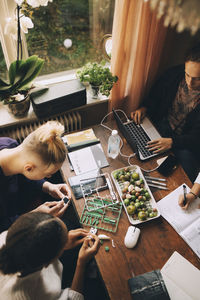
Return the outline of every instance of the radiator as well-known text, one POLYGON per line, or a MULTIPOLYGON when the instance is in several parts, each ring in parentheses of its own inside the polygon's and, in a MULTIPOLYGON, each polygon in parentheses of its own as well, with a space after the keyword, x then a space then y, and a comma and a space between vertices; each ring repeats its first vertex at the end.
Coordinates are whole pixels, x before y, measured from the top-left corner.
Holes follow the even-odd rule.
POLYGON ((70 132, 82 129, 81 118, 81 116, 79 112, 75 112, 71 113, 66 113, 55 117, 47 118, 40 120, 28 121, 25 123, 11 127, 4 128, 0 130, 0 136, 5 136, 10 137, 16 140, 20 143, 21 143, 26 136, 44 123, 51 120, 55 120, 59 122, 65 126, 65 133, 70 132))

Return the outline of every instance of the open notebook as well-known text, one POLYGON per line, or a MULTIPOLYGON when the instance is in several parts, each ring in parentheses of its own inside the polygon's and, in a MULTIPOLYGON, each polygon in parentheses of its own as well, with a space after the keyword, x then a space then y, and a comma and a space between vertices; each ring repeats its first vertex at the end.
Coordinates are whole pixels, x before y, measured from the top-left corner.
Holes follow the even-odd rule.
POLYGON ((128 280, 128 283, 133 300, 196 300, 200 300, 200 271, 187 260, 177 252, 175 251, 165 264, 161 270, 155 270, 133 277, 128 280))
POLYGON ((175 251, 166 263, 161 270, 161 273, 165 283, 169 295, 171 300, 200 300, 200 271, 187 260, 177 252, 175 251))
MULTIPOLYGON (((179 187, 162 199, 157 203, 159 210, 161 214, 170 224, 193 250, 200 259, 200 211, 199 207, 200 203, 200 198, 197 198, 190 206, 186 211, 181 208, 178 204, 179 195, 183 193, 183 185, 179 186, 179 187)), ((188 191, 191 189, 186 185, 188 191)))

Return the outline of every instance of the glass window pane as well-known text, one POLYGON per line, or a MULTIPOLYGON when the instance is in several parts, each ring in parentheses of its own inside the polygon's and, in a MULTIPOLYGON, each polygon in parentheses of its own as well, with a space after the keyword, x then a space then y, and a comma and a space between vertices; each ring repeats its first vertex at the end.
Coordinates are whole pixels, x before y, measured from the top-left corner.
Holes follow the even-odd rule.
POLYGON ((89 61, 100 61, 104 58, 101 43, 104 34, 108 33, 112 33, 112 28, 114 8, 114 4, 115 0, 56 0, 44 7, 40 7, 34 10, 32 20, 33 18, 34 28, 29 30, 29 32, 26 36, 27 40, 29 55, 37 54, 40 57, 45 59, 45 64, 42 70, 41 74, 47 74, 61 71, 74 69, 80 67, 89 61))
POLYGON ((1 42, 0 45, 0 78, 5 79, 7 79, 7 69, 5 61, 4 56, 1 45, 1 42))

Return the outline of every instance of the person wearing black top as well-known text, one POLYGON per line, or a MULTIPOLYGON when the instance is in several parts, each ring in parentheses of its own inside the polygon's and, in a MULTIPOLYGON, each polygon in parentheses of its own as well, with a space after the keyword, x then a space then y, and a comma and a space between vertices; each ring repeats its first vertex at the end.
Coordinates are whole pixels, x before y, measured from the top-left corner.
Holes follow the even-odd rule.
POLYGON ((185 64, 176 66, 169 69, 155 82, 147 98, 145 98, 140 108, 131 113, 135 122, 139 124, 147 113, 163 137, 161 139, 150 141, 147 146, 148 148, 156 153, 161 153, 169 150, 173 151, 188 176, 193 183, 200 169, 200 159, 199 155, 200 143, 200 43, 187 52, 185 59, 185 64))

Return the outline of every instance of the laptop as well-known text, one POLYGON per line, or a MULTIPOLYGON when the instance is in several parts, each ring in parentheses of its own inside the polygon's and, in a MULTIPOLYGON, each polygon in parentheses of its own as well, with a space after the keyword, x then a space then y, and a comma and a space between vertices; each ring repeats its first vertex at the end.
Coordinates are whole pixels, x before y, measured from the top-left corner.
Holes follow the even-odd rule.
POLYGON ((157 130, 148 117, 144 118, 141 124, 137 125, 135 124, 133 120, 127 122, 123 122, 121 118, 119 116, 116 110, 113 109, 113 114, 117 124, 119 130, 127 141, 140 160, 146 160, 156 156, 160 154, 156 154, 149 150, 145 148, 146 145, 148 141, 161 138, 161 136, 157 130))

